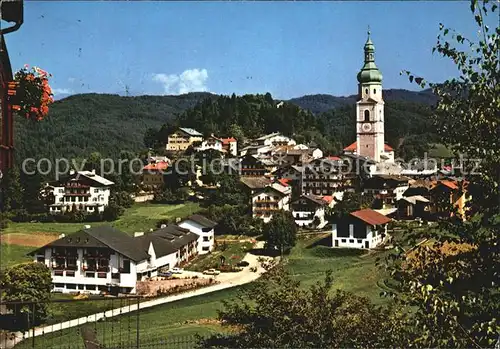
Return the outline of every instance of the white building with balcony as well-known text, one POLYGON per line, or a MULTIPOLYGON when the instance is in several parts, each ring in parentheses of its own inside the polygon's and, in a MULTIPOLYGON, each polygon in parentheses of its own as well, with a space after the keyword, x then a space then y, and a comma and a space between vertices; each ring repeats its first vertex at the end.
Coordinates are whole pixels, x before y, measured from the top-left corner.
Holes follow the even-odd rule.
POLYGON ((290 210, 290 204, 292 189, 290 186, 281 184, 276 182, 268 185, 262 189, 253 193, 252 196, 252 211, 253 217, 262 219, 264 223, 268 223, 271 220, 274 213, 281 210, 288 211, 290 210))
POLYGON ((110 226, 87 227, 69 236, 64 236, 30 253, 35 262, 44 263, 51 271, 54 292, 70 293, 77 292, 97 294, 102 293, 135 293, 136 287, 136 282, 157 275, 159 269, 169 269, 189 259, 197 253, 196 243, 198 236, 173 224, 157 231, 137 237, 133 237, 110 226))
POLYGON ((214 244, 215 240, 214 235, 214 228, 218 224, 201 215, 195 214, 188 217, 177 225, 182 228, 187 229, 198 236, 198 254, 205 254, 211 252, 214 248, 214 244))
POLYGON ((320 197, 312 195, 302 195, 291 204, 292 210, 292 214, 294 218, 296 225, 301 227, 318 228, 322 228, 327 223, 325 219, 325 207, 329 204, 320 197))
POLYGON ((103 212, 106 206, 108 206, 111 193, 111 187, 115 184, 101 176, 95 174, 95 171, 72 171, 69 176, 58 181, 49 184, 50 191, 47 195, 54 201, 49 206, 49 212, 55 214, 71 211, 84 211, 90 213, 99 212, 103 212))

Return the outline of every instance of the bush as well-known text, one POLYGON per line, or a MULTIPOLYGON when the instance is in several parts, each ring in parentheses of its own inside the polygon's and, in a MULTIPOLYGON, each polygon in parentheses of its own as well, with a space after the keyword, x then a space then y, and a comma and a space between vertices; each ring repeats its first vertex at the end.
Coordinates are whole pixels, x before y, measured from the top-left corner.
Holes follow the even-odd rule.
POLYGON ((110 203, 105 209, 103 213, 103 219, 107 221, 112 221, 116 220, 124 213, 125 209, 122 207, 113 203, 110 203))

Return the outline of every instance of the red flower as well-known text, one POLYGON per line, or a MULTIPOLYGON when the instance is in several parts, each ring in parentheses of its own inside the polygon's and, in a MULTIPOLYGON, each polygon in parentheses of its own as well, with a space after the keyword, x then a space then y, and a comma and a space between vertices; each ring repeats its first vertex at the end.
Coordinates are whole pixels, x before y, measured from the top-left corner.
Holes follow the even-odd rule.
POLYGON ((19 89, 17 95, 21 100, 16 101, 16 106, 12 108, 16 110, 20 114, 33 120, 41 120, 48 115, 49 109, 49 105, 54 102, 52 91, 47 78, 52 76, 45 71, 37 67, 32 67, 30 70, 28 65, 25 65, 23 69, 19 70, 15 75, 14 80, 19 82, 19 89))

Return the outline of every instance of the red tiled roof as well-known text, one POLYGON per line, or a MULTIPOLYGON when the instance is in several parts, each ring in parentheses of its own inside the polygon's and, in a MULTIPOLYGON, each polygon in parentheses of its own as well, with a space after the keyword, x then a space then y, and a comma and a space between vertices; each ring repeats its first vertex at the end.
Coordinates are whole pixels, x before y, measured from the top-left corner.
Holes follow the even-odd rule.
POLYGON ((344 151, 356 151, 357 147, 357 142, 355 142, 351 144, 347 147, 345 149, 344 147, 344 151))
POLYGON ((351 213, 351 215, 359 219, 360 219, 366 223, 372 225, 379 225, 387 223, 391 221, 391 219, 371 209, 364 209, 362 210, 356 211, 351 213))
POLYGON ((449 188, 454 190, 459 188, 458 187, 458 186, 455 182, 447 180, 442 180, 441 179, 440 184, 442 184, 449 188))
POLYGON ((226 145, 230 143, 238 141, 235 138, 231 137, 229 138, 221 138, 222 143, 226 145))
POLYGON ((147 165, 142 169, 145 171, 150 170, 165 170, 167 169, 169 165, 168 162, 161 162, 157 163, 152 163, 147 165))
POLYGON ((335 161, 340 160, 341 160, 341 158, 337 156, 328 156, 327 159, 335 161))
POLYGON ((322 196, 322 200, 329 204, 334 200, 334 197, 332 196, 322 196))
MULTIPOLYGON (((344 148, 344 151, 352 151, 350 152, 356 151, 357 147, 357 142, 355 142, 344 148)), ((392 147, 387 144, 384 144, 384 151, 389 152, 395 150, 392 147)))
POLYGON ((289 185, 288 181, 289 183, 289 179, 285 178, 281 178, 283 179, 278 179, 278 182, 284 186, 288 186, 289 185))

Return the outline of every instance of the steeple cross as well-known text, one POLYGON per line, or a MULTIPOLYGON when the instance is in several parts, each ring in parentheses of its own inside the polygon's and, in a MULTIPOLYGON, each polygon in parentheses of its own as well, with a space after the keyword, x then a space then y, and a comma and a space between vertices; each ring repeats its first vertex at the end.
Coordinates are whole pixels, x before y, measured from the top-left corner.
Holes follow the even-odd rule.
POLYGON ((368 29, 367 32, 369 38, 371 33, 370 29, 370 25, 368 25, 368 29))

